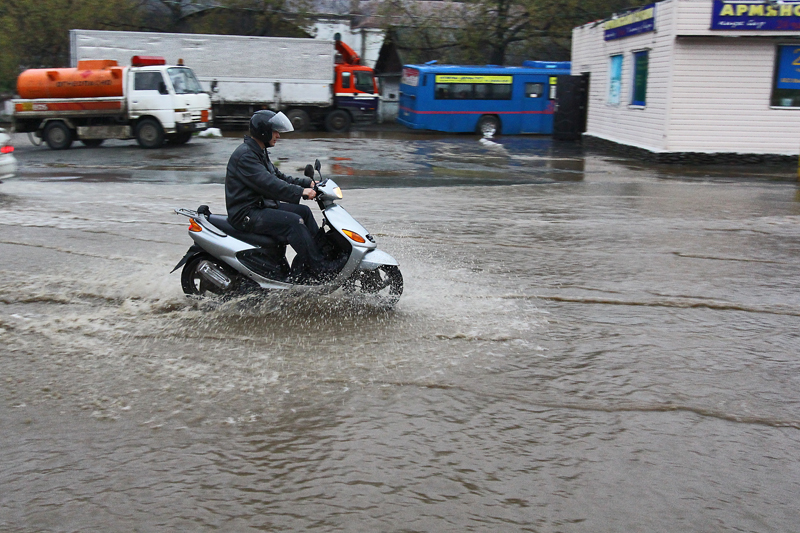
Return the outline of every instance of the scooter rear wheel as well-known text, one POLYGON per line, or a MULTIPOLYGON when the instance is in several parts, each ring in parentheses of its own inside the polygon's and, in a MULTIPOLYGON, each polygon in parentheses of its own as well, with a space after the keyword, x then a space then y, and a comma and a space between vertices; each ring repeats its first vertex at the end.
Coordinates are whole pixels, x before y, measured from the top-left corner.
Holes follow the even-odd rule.
POLYGON ((198 255, 187 262, 183 268, 181 275, 181 281, 183 292, 188 295, 202 296, 210 293, 219 295, 224 293, 225 291, 205 278, 198 269, 203 261, 208 261, 223 269, 211 256, 205 255, 198 255))

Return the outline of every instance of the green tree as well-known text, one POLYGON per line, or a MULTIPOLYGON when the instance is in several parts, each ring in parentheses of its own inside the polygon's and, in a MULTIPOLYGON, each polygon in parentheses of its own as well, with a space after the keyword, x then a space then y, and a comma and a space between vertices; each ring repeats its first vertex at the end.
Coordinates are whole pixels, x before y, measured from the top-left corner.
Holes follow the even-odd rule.
POLYGON ((140 11, 139 3, 131 0, 6 0, 0 14, 0 50, 4 50, 0 58, 0 90, 14 92, 16 85, 16 77, 23 69, 46 67, 69 67, 69 30, 74 28, 87 29, 130 29, 136 26, 140 11))
POLYGON ((307 37, 303 27, 307 24, 309 0, 293 0, 290 10, 286 0, 230 0, 204 3, 195 1, 164 0, 6 0, 0 14, 0 85, 0 92, 15 92, 17 75, 26 68, 65 67, 70 65, 69 29, 121 30, 234 34, 243 35, 307 37))

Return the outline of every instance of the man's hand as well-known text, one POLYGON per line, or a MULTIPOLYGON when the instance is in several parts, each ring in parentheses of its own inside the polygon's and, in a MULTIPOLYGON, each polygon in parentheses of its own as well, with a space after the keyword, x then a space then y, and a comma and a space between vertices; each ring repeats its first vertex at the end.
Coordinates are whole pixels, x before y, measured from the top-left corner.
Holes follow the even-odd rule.
POLYGON ((316 196, 316 191, 312 188, 305 188, 303 191, 303 195, 302 195, 304 199, 314 199, 316 196))

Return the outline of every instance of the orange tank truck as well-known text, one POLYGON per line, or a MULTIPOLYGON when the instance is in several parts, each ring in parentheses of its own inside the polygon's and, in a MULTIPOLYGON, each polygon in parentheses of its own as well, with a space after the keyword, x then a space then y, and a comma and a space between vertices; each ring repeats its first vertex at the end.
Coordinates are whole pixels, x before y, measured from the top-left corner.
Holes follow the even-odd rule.
POLYGON ((124 140, 135 139, 143 148, 156 148, 165 144, 182 144, 189 141, 195 132, 206 130, 212 117, 210 97, 202 88, 191 68, 183 64, 169 65, 162 56, 136 55, 131 58, 130 65, 120 65, 117 59, 93 59, 78 61, 75 68, 48 68, 27 70, 20 74, 17 81, 18 98, 12 99, 13 122, 16 132, 32 134, 30 138, 37 137, 53 150, 67 150, 76 140, 88 147, 96 147, 108 139, 124 140))
POLYGON ((123 69, 117 65, 117 61, 111 60, 89 60, 78 62, 77 68, 30 69, 20 73, 17 82, 17 93, 24 99, 57 98, 80 98, 119 97, 123 96, 123 69))

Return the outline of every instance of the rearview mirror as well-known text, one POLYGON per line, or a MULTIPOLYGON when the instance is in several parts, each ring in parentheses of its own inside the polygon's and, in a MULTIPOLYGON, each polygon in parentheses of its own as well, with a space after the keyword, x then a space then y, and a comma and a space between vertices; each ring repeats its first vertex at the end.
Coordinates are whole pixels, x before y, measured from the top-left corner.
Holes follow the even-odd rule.
POLYGON ((320 160, 316 159, 314 169, 319 172, 321 168, 320 160))
POLYGON ((158 92, 163 95, 164 95, 168 94, 168 91, 164 82, 162 81, 163 82, 159 82, 158 88, 158 92))
POLYGON ((311 164, 307 164, 304 170, 304 175, 312 179, 314 178, 314 168, 311 164))

